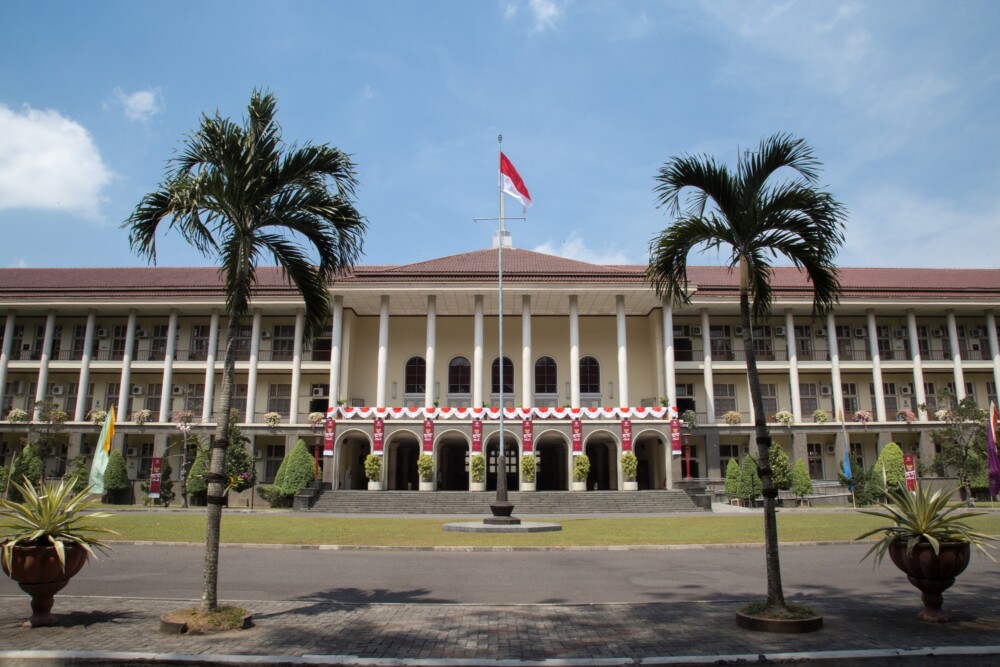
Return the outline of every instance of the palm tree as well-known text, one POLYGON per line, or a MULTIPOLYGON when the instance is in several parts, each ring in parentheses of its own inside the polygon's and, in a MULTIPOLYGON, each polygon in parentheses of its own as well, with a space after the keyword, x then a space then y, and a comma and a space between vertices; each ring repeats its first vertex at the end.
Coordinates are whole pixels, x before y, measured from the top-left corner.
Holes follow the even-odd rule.
POLYGON ((777 490, 773 482, 769 460, 770 439, 752 339, 751 317, 757 322, 769 314, 772 301, 771 260, 782 255, 807 276, 813 287, 813 317, 825 314, 839 301, 840 285, 834 260, 844 241, 845 208, 830 194, 817 188, 818 162, 807 142, 779 133, 761 141, 758 150, 742 154, 735 173, 709 156, 681 156, 668 159, 656 178, 657 206, 667 208, 675 219, 671 226, 652 239, 647 277, 659 297, 677 305, 690 303, 687 291, 687 257, 696 248, 729 251, 728 266, 740 274, 740 308, 751 398, 754 410, 758 463, 764 506, 768 609, 786 609, 781 582, 775 510, 777 490), (786 167, 790 178, 772 177, 786 167))
POLYGON ((348 155, 328 145, 284 146, 275 117, 276 103, 272 94, 254 90, 242 127, 217 113, 213 117, 203 116, 198 130, 186 138, 182 150, 168 162, 167 176, 157 191, 147 194, 122 226, 129 229, 131 249, 156 264, 156 234, 164 221, 202 254, 217 260, 226 296, 228 335, 209 473, 205 571, 202 609, 217 610, 218 545, 225 489, 225 456, 229 427, 238 331, 249 312, 252 293, 257 281, 257 265, 264 257, 272 257, 287 280, 302 296, 305 308, 304 336, 308 342, 330 324, 329 282, 354 265, 360 255, 366 223, 353 204, 356 181, 354 165, 348 155))

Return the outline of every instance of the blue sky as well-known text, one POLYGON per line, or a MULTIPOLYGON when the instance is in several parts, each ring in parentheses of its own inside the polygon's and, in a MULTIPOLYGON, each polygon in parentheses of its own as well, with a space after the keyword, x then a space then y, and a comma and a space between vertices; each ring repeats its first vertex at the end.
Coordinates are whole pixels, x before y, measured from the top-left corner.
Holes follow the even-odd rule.
MULTIPOLYGON (((682 2, 519 0, 392 2, 34 2, 5 3, 0 42, 0 266, 128 266, 145 264, 130 251, 122 224, 144 193, 156 188, 169 157, 206 111, 240 119, 255 86, 275 93, 285 139, 331 144, 353 154, 359 171, 358 207, 368 220, 364 264, 405 263, 488 247, 494 224, 472 220, 497 215, 497 133, 535 199, 526 221, 509 223, 516 246, 599 263, 645 263, 649 238, 670 221, 654 204, 653 177, 667 158, 684 153, 708 153, 725 162, 779 130, 808 139, 825 166, 821 181, 850 211, 842 266, 996 267, 996 251, 985 250, 984 239, 995 239, 1000 217, 1000 39, 1000 3, 901 1, 682 2)), ((168 235, 160 243, 160 265, 209 264, 207 260, 168 235)), ((693 260, 713 264, 715 254, 693 260)))

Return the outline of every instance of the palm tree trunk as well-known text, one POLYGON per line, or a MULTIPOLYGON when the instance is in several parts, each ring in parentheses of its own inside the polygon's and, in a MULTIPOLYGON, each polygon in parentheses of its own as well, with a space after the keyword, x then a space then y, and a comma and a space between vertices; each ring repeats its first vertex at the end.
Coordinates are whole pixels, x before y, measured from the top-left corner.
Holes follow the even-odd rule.
POLYGON ((204 611, 215 612, 218 608, 218 598, 217 594, 219 550, 222 510, 226 501, 225 492, 227 485, 225 460, 228 443, 236 351, 235 341, 238 335, 241 319, 238 313, 230 312, 228 325, 226 350, 219 402, 216 414, 216 429, 212 444, 212 450, 209 472, 206 476, 207 483, 207 507, 206 544, 202 607, 204 611))
POLYGON ((756 440, 758 459, 758 473, 761 479, 764 510, 765 548, 767 583, 767 608, 786 608, 781 579, 776 514, 776 501, 778 493, 773 481, 769 458, 771 439, 763 407, 760 379, 756 363, 756 356, 753 344, 748 287, 743 283, 740 292, 740 308, 750 392, 754 411, 756 440))

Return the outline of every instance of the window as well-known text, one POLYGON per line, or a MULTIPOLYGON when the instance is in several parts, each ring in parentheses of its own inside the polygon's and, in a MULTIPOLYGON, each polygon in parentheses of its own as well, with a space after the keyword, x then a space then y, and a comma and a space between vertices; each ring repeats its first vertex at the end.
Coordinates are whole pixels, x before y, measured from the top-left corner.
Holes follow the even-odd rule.
POLYGON ((824 478, 823 467, 823 443, 807 443, 808 462, 810 479, 817 480, 824 478))
MULTIPOLYGON (((79 382, 72 382, 67 385, 65 408, 71 421, 73 419, 77 400, 79 393, 79 382)), ((87 393, 84 404, 84 410, 83 415, 85 419, 93 408, 94 383, 89 383, 87 389, 87 393)))
POLYGON ((234 384, 232 391, 231 404, 231 409, 237 410, 238 414, 237 421, 242 421, 246 412, 247 404, 247 398, 248 388, 246 384, 234 384))
MULTIPOLYGON (((111 342, 111 350, 110 359, 121 359, 125 356, 127 336, 127 325, 123 325, 119 324, 114 326, 113 330, 113 334, 111 342)), ((133 342, 133 348, 131 352, 134 356, 135 348, 135 342, 133 342)))
MULTIPOLYGON (((78 360, 82 359, 85 350, 86 332, 86 325, 75 325, 71 353, 71 359, 78 360)), ((91 354, 96 355, 98 347, 97 339, 95 335, 92 342, 91 354)))
POLYGON ((543 356, 536 361, 534 369, 535 393, 549 395, 558 393, 557 385, 557 366, 555 361, 551 357, 543 356))
POLYGON ((995 382, 989 381, 986 383, 987 397, 987 404, 992 403, 998 403, 997 386, 995 382))
POLYGON ((236 359, 245 361, 249 360, 252 340, 252 326, 248 325, 244 325, 239 327, 236 335, 233 340, 234 346, 236 349, 236 359))
POLYGON ((807 418, 811 416, 819 407, 817 387, 816 383, 800 383, 799 387, 800 399, 800 407, 802 415, 807 418))
POLYGON ((720 444, 719 448, 720 454, 720 467, 722 476, 725 477, 726 472, 729 460, 736 460, 737 464, 739 464, 739 446, 730 444, 720 444))
POLYGON ((209 349, 210 325, 193 325, 191 329, 190 351, 188 356, 189 360, 207 360, 209 349))
POLYGON ((143 443, 140 447, 139 464, 137 477, 140 479, 149 479, 151 471, 154 447, 154 443, 143 443))
POLYGON ((777 411, 777 393, 776 384, 765 384, 761 383, 762 401, 762 405, 766 420, 770 422, 774 420, 774 415, 777 411))
MULTIPOLYGON (((508 396, 513 395, 513 380, 514 372, 513 365, 510 359, 506 355, 503 359, 503 393, 508 396)), ((495 359, 492 364, 491 369, 491 392, 494 394, 500 394, 500 359, 495 359)))
MULTIPOLYGON (((117 411, 120 395, 120 383, 108 383, 107 386, 105 398, 105 409, 110 412, 112 405, 117 411)), ((116 415, 116 418, 120 421, 124 421, 131 407, 129 405, 126 410, 126 415, 116 415)))
POLYGON ((204 383, 188 384, 184 404, 184 409, 193 413, 195 418, 199 418, 202 413, 204 405, 204 399, 205 387, 204 383))
POLYGON ((271 359, 275 361, 289 361, 293 359, 294 355, 294 325, 275 325, 272 330, 271 359))
POLYGON ((883 391, 887 418, 894 419, 899 409, 899 403, 897 395, 897 384, 893 382, 883 383, 883 391))
POLYGON ((773 340, 770 336, 765 338, 754 338, 753 343, 752 344, 756 359, 762 361, 772 361, 775 359, 773 345, 773 340))
POLYGON ((162 395, 163 387, 162 383, 149 383, 146 387, 146 392, 143 407, 151 412, 151 420, 156 421, 158 417, 162 395))
POLYGON ((448 372, 448 390, 449 394, 467 394, 471 393, 471 365, 468 359, 462 356, 453 358, 449 363, 448 372))
MULTIPOLYGON (((814 340, 809 336, 800 337, 796 333, 795 343, 796 355, 798 360, 803 360, 807 361, 815 359, 814 340)), ((796 327, 798 330, 800 327, 796 327)), ((803 328, 808 329, 808 327, 803 328)))
POLYGON ((601 394, 600 380, 600 366, 598 361, 592 356, 585 356, 580 361, 580 394, 601 394))
POLYGON ((407 360, 405 364, 404 375, 404 394, 424 394, 426 389, 426 362, 424 358, 416 356, 407 360))
POLYGON ((268 412, 276 412, 285 417, 290 417, 290 412, 291 384, 270 384, 268 391, 268 412))
POLYGON ((857 385, 854 383, 842 383, 843 405, 845 414, 842 416, 847 420, 853 420, 855 414, 859 409, 859 404, 857 392, 857 385))
POLYGON ((683 414, 686 410, 696 411, 695 388, 693 383, 679 383, 676 385, 677 405, 678 413, 683 414))
POLYGON ((719 360, 733 360, 732 338, 731 327, 727 325, 712 325, 709 327, 710 337, 710 349, 712 358, 719 360))
POLYGON ((931 382, 924 382, 925 400, 928 412, 932 417, 937 408, 937 399, 935 383, 931 382))
POLYGON ((285 449, 284 445, 267 445, 265 451, 264 474, 264 481, 268 483, 273 482, 277 472, 285 455, 285 449))
POLYGON ((22 352, 24 332, 24 325, 15 325, 13 330, 12 339, 12 344, 10 348, 11 359, 27 359, 28 357, 23 356, 22 352))
POLYGON ((148 360, 161 360, 165 359, 168 342, 167 340, 169 329, 168 325, 154 325, 151 334, 148 360))
MULTIPOLYGON (((864 451, 863 443, 857 442, 850 442, 850 455, 852 466, 856 462, 862 472, 865 468, 864 451)), ((852 470, 852 474, 856 471, 852 470)))
POLYGON ((716 414, 720 416, 726 412, 732 411, 736 411, 735 384, 723 384, 715 383, 713 393, 714 397, 716 414))

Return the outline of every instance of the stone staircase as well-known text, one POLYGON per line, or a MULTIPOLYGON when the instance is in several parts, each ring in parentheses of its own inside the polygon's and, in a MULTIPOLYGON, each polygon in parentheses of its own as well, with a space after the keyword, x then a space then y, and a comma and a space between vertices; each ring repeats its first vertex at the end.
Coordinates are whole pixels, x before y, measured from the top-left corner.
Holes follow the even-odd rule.
MULTIPOLYGON (((509 497, 514 506, 514 516, 533 515, 556 516, 575 514, 625 513, 656 514, 705 511, 694 503, 686 492, 681 490, 657 490, 636 492, 602 491, 572 492, 562 491, 528 492, 510 492, 509 497)), ((387 514, 490 515, 489 503, 495 499, 495 492, 473 492, 451 491, 427 492, 401 491, 326 491, 321 493, 312 506, 312 511, 334 513, 387 514)))

